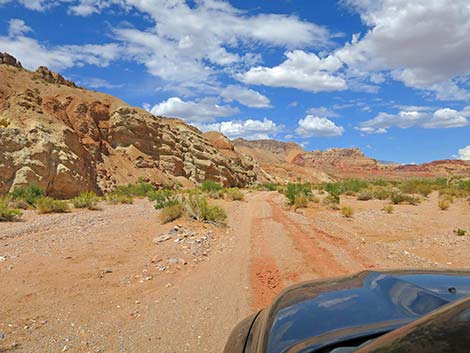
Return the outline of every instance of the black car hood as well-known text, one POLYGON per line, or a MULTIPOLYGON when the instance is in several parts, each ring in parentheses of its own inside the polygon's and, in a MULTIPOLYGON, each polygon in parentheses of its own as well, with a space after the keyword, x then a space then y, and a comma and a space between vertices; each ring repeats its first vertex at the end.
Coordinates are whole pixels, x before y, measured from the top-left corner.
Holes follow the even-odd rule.
POLYGON ((252 325, 246 344, 246 352, 273 353, 313 352, 325 347, 360 337, 373 337, 397 328, 416 320, 432 311, 463 297, 470 295, 470 271, 402 271, 376 272, 366 271, 350 277, 318 282, 308 282, 291 287, 280 294, 273 304, 259 315, 252 325))

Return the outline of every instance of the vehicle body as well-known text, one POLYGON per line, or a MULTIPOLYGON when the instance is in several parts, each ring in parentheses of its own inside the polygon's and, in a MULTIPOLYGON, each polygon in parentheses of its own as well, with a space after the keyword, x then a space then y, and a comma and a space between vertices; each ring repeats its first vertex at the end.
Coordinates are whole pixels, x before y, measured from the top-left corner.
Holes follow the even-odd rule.
POLYGON ((269 307, 245 319, 233 330, 223 353, 292 353, 329 352, 333 353, 360 352, 470 352, 470 271, 414 271, 406 270, 381 272, 365 271, 352 276, 322 281, 307 282, 292 286, 283 291, 269 307))

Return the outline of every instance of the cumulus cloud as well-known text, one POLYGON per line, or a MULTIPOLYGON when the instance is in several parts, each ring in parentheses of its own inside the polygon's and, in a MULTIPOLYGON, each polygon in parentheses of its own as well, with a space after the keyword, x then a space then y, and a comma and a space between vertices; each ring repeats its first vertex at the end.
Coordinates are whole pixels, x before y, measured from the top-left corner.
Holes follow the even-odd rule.
POLYGON ((298 126, 296 130, 297 134, 303 137, 326 137, 341 136, 345 130, 342 126, 338 126, 332 121, 328 119, 323 117, 319 117, 312 115, 308 115, 303 119, 298 120, 298 126))
POLYGON ((202 125, 198 125, 199 128, 204 131, 218 131, 225 135, 231 139, 242 137, 249 140, 264 139, 268 139, 276 135, 280 128, 276 123, 271 120, 265 118, 262 120, 252 120, 254 119, 228 121, 217 123, 202 125))
MULTIPOLYGON (((345 0, 344 2, 359 13, 362 20, 370 29, 361 40, 357 34, 350 43, 336 52, 337 56, 348 65, 357 69, 370 72, 381 70, 390 70, 393 77, 410 87, 434 91, 440 99, 468 99, 468 92, 455 82, 455 78, 470 74, 470 62, 467 55, 470 51, 470 23, 468 19, 470 15, 470 8, 467 0, 457 0, 450 2, 446 0, 435 0, 431 1, 381 0, 376 1, 360 0, 345 0)), ((372 79, 377 82, 377 76, 372 79)))
POLYGON ((433 111, 428 111, 428 109, 408 110, 402 110, 395 114, 392 114, 381 112, 373 119, 361 122, 356 129, 364 133, 369 134, 386 133, 389 128, 396 127, 403 129, 414 127, 418 127, 430 129, 443 128, 450 128, 463 127, 468 125, 468 117, 470 116, 470 112, 467 107, 464 110, 460 111, 448 108, 443 108, 433 111))
POLYGON ((104 88, 111 89, 120 88, 124 86, 123 84, 114 84, 109 82, 109 81, 99 78, 87 78, 79 80, 76 81, 78 85, 93 89, 104 88))
POLYGON ((41 65, 45 65, 54 70, 61 70, 75 66, 82 66, 86 64, 94 65, 102 67, 109 65, 109 63, 119 57, 121 50, 120 45, 113 43, 96 45, 92 44, 55 46, 48 46, 26 35, 31 29, 24 21, 17 19, 9 21, 8 36, 0 36, 0 48, 5 51, 17 57, 26 68, 33 70, 41 65))
POLYGON ((458 159, 470 161, 470 145, 458 150, 458 159))
POLYGON ((203 123, 212 122, 219 118, 230 116, 238 113, 239 109, 226 105, 220 105, 213 99, 204 99, 197 101, 184 101, 178 97, 172 97, 167 100, 160 103, 154 106, 150 109, 151 113, 161 116, 176 117, 192 123, 203 123))
POLYGON ((321 58, 313 53, 308 53, 301 50, 293 50, 285 53, 287 59, 279 65, 271 68, 260 66, 254 67, 242 74, 235 76, 241 81, 250 84, 278 87, 296 88, 302 90, 313 92, 345 90, 347 87, 346 81, 341 77, 334 74, 342 67, 342 62, 334 56, 329 56, 325 58, 321 58))
POLYGON ((239 103, 249 107, 260 108, 270 107, 270 99, 256 91, 241 86, 235 85, 229 85, 221 90, 220 95, 229 101, 238 101, 239 103))

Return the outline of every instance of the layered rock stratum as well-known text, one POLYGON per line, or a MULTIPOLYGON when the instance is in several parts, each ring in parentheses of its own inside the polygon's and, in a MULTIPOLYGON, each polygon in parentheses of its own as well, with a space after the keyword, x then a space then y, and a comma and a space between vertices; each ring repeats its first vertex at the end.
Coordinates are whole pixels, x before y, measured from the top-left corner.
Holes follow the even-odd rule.
POLYGON ((0 193, 8 192, 15 187, 34 182, 45 189, 48 194, 57 197, 70 197, 88 189, 100 193, 110 190, 116 185, 135 181, 141 178, 157 183, 196 183, 209 178, 228 186, 245 186, 256 181, 255 164, 252 159, 233 150, 228 155, 224 148, 219 148, 204 137, 199 130, 179 120, 155 116, 142 109, 131 106, 112 96, 79 88, 72 82, 44 67, 40 67, 34 72, 25 70, 17 60, 4 52, 0 57, 0 193))

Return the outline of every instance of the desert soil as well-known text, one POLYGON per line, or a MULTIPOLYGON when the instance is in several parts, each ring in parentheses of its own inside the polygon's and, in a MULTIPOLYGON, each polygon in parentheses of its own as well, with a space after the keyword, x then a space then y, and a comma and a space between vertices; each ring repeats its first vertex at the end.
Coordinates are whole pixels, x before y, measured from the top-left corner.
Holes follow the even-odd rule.
POLYGON ((435 194, 418 206, 397 205, 393 214, 382 212, 385 201, 358 201, 351 198, 342 198, 342 204, 353 206, 355 213, 353 219, 345 219, 340 213, 316 204, 305 210, 295 212, 285 207, 283 196, 275 192, 248 193, 244 202, 215 201, 225 207, 229 216, 227 228, 220 228, 187 220, 161 225, 152 204, 145 200, 138 200, 132 205, 103 205, 100 211, 75 211, 69 214, 39 215, 27 210, 21 223, 0 223, 0 352, 215 352, 222 352, 225 341, 234 325, 246 316, 269 304, 282 289, 296 282, 348 274, 367 269, 398 268, 464 268, 469 266, 470 237, 454 235, 453 230, 459 228, 470 230, 470 206, 463 201, 454 203, 448 211, 439 211, 435 194))

